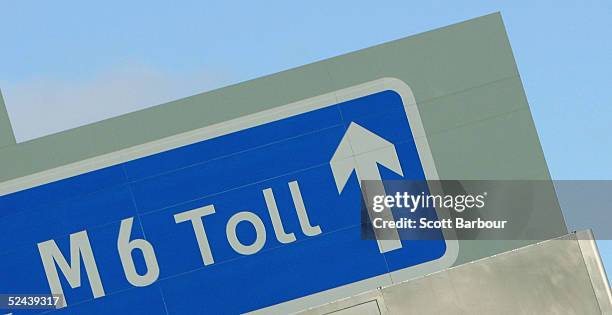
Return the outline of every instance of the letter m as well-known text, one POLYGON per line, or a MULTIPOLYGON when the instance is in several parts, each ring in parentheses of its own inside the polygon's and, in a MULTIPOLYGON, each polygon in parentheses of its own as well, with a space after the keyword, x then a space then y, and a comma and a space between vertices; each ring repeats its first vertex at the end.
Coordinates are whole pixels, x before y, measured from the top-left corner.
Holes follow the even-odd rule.
POLYGON ((63 291, 56 265, 57 265, 68 282, 72 289, 81 286, 81 276, 80 264, 82 258, 87 276, 94 296, 94 298, 103 297, 105 294, 93 254, 86 230, 70 234, 70 263, 68 263, 62 254, 54 240, 50 240, 43 242, 37 244, 52 295, 62 295, 63 305, 58 305, 57 308, 61 308, 67 305, 66 299, 63 295, 63 291))

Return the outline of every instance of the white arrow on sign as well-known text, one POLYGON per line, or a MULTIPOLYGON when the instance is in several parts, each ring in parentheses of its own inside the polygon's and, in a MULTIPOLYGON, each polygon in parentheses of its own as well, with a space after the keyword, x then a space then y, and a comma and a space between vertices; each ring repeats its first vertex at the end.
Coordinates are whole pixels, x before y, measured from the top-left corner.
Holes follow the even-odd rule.
MULTIPOLYGON (((331 159, 330 164, 339 194, 343 190, 353 171, 355 171, 360 185, 362 180, 372 180, 372 188, 368 183, 368 190, 362 192, 365 200, 371 200, 376 195, 386 195, 378 167, 378 163, 403 177, 401 165, 394 145, 390 142, 352 121, 331 159)), ((396 229, 385 229, 384 237, 379 236, 380 230, 375 230, 378 246, 381 253, 403 248, 396 229)), ((393 221, 393 216, 390 209, 386 208, 376 216, 386 221, 393 221)), ((370 221, 374 219, 369 210, 370 221)))

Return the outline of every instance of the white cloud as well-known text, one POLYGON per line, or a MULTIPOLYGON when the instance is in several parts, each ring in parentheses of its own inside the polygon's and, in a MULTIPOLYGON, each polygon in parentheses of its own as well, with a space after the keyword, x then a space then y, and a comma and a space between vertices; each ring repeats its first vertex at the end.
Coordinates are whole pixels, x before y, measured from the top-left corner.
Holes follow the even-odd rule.
POLYGON ((131 64, 118 67, 85 79, 76 80, 42 77, 19 82, 2 82, 0 85, 17 140, 21 142, 145 108, 223 86, 230 82, 228 78, 222 75, 202 71, 184 75, 169 74, 154 68, 131 64))

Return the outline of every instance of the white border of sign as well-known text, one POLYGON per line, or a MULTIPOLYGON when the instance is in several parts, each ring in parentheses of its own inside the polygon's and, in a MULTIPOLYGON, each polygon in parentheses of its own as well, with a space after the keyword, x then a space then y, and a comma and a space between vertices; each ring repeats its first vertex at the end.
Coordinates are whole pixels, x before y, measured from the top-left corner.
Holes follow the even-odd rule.
MULTIPOLYGON (((435 180, 439 179, 412 90, 401 80, 393 78, 382 78, 373 81, 256 113, 132 147, 30 175, 0 183, 0 196, 67 178, 173 149, 293 116, 387 90, 393 90, 401 96, 417 149, 427 180, 435 180)), ((342 286, 251 312, 248 314, 290 313, 300 311, 310 307, 327 303, 381 287, 411 279, 449 267, 455 262, 458 254, 458 241, 451 235, 452 231, 444 231, 447 248, 444 256, 436 260, 342 286)), ((438 217, 449 218, 448 214, 438 208, 438 217)))

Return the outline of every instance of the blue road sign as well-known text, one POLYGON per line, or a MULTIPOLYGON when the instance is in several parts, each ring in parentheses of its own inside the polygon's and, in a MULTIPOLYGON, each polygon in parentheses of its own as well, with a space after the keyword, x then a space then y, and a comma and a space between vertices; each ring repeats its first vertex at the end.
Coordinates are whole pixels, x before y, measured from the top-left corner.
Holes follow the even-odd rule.
MULTIPOLYGON (((154 145, 157 149, 118 153, 107 159, 121 161, 108 166, 79 171, 76 166, 66 166, 63 177, 44 184, 42 179, 31 179, 28 187, 3 195, 0 200, 0 293, 22 294, 45 293, 63 294, 67 303, 53 312, 64 314, 237 314, 261 310, 283 312, 302 308, 402 280, 451 265, 456 256, 455 243, 443 240, 422 241, 364 240, 360 237, 361 179, 424 179, 436 175, 412 94, 408 88, 395 82, 394 87, 348 89, 344 97, 338 92, 208 128, 184 145, 154 145)), ((44 312, 50 310, 14 310, 14 314, 44 312)), ((107 165, 96 159, 94 165, 107 165)))

